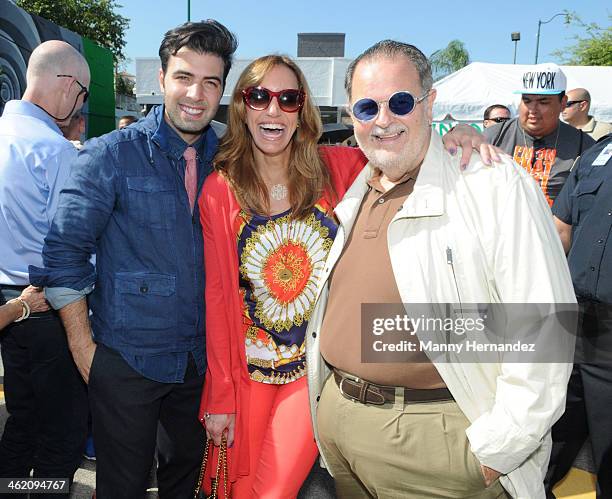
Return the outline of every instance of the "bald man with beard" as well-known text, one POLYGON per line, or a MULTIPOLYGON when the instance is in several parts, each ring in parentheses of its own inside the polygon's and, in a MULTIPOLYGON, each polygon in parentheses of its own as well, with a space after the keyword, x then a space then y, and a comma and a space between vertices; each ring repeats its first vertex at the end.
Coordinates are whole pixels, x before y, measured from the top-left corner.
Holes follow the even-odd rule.
MULTIPOLYGON (((61 133, 60 126, 67 124, 73 115, 81 109, 88 96, 90 74, 87 62, 77 50, 65 42, 55 40, 42 43, 31 54, 26 75, 27 87, 21 100, 8 101, 0 120, 0 255, 0 305, 16 297, 29 285, 28 265, 42 265, 42 247, 58 204, 59 193, 77 156, 77 150, 61 133)), ((76 368, 69 350, 64 329, 56 311, 36 312, 23 314, 0 334, 2 360, 4 365, 4 395, 9 416, 0 442, 0 478, 28 478, 33 470, 34 478, 59 478, 71 480, 79 464, 87 430, 87 401, 85 385, 76 368)))

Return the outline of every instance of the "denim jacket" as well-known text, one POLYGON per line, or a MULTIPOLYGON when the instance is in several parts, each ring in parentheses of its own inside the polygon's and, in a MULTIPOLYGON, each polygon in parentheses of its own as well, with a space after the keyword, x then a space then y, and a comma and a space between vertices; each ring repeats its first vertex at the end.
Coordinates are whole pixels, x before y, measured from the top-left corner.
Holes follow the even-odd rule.
MULTIPOLYGON (((163 106, 158 106, 144 119, 129 127, 88 141, 80 153, 60 197, 59 206, 43 248, 44 268, 30 267, 31 284, 46 287, 47 296, 54 307, 59 308, 74 300, 64 298, 74 290, 84 294, 94 287, 89 299, 94 340, 118 351, 131 366, 147 378, 162 382, 179 382, 183 380, 189 353, 193 354, 199 374, 205 369, 203 241, 197 202, 192 215, 184 182, 184 150, 187 146, 163 119, 163 106), (89 262, 91 253, 96 253, 96 267, 89 262)), ((196 145, 198 164, 198 193, 211 168, 211 163, 219 141, 209 126, 196 145)))

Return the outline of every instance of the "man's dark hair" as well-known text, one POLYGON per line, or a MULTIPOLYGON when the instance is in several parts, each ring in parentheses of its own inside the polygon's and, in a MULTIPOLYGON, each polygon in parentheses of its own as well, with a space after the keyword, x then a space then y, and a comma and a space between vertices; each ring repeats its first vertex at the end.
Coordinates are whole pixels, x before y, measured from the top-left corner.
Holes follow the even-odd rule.
MULTIPOLYGON (((372 59, 379 57, 393 59, 399 56, 403 56, 413 63, 419 75, 421 87, 423 92, 428 92, 433 87, 433 80, 431 72, 431 68, 426 56, 415 46, 401 42, 392 40, 383 40, 373 45, 361 54, 349 64, 345 79, 345 89, 349 98, 351 99, 353 74, 358 63, 365 59, 372 59)), ((380 75, 383 80, 386 75, 380 75)))
POLYGON ((489 120, 490 118, 491 112, 496 109, 505 109, 511 116, 511 110, 510 112, 509 108, 504 105, 498 104, 493 104, 485 109, 484 113, 483 120, 489 120))
POLYGON ((125 126, 128 126, 138 121, 138 118, 132 115, 125 115, 121 117, 120 117, 118 121, 118 124, 122 122, 122 121, 127 122, 125 126))
POLYGON ((163 72, 166 73, 169 57, 175 55, 181 48, 185 47, 201 54, 208 53, 216 55, 223 60, 224 65, 223 86, 231 67, 234 53, 238 45, 237 38, 224 26, 215 20, 210 19, 205 21, 195 22, 188 22, 169 31, 165 34, 159 50, 159 55, 163 72))

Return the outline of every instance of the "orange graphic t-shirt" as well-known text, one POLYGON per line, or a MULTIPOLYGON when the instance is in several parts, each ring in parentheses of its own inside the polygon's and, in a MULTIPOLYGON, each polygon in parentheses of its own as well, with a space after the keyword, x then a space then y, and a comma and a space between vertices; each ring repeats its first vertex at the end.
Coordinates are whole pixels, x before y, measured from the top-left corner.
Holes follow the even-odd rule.
POLYGON ((550 206, 552 206, 554 200, 549 194, 549 181, 554 163, 556 158, 557 150, 545 148, 536 150, 533 146, 516 145, 514 149, 513 159, 527 171, 539 184, 550 206))

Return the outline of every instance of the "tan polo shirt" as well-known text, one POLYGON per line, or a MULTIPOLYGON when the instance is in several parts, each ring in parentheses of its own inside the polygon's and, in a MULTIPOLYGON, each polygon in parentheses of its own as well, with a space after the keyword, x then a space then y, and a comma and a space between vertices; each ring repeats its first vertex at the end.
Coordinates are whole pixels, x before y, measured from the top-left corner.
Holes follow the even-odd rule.
POLYGON ((423 352, 405 352, 405 362, 363 363, 361 357, 361 304, 366 303, 395 304, 394 309, 403 314, 404 310, 391 265, 387 242, 387 229, 392 219, 412 192, 418 171, 407 175, 386 193, 380 182, 381 173, 377 170, 369 182, 370 188, 363 200, 353 227, 342 253, 330 277, 330 289, 328 302, 321 330, 320 349, 325 360, 332 366, 376 384, 417 388, 437 388, 446 386, 436 370, 423 352))

